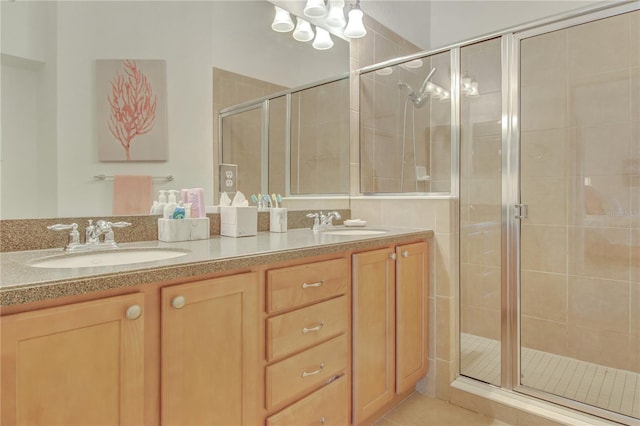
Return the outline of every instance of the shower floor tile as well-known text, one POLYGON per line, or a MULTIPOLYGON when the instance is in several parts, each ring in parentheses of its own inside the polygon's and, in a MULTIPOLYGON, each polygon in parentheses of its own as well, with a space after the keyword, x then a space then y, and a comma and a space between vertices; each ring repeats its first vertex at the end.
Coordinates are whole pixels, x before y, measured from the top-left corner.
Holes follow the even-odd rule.
MULTIPOLYGON (((640 374, 587 362, 528 348, 521 348, 522 366, 522 384, 529 387, 616 412, 633 417, 640 418, 640 374)), ((494 384, 500 385, 500 342, 469 334, 461 333, 461 372, 465 375, 494 384)))

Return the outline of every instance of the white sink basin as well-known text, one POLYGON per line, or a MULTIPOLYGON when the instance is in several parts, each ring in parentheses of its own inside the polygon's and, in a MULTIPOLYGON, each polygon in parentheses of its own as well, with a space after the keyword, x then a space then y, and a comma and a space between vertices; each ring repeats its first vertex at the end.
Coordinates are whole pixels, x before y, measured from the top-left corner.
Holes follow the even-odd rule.
POLYGON ((131 249, 116 249, 112 251, 100 251, 81 253, 66 254, 44 257, 29 262, 30 266, 38 268, 76 268, 97 267, 132 264, 156 261, 169 259, 186 255, 191 252, 189 250, 158 248, 133 248, 131 249))
POLYGON ((345 228, 343 229, 335 229, 322 232, 327 235, 356 236, 376 235, 388 233, 384 230, 372 229, 351 229, 345 228))

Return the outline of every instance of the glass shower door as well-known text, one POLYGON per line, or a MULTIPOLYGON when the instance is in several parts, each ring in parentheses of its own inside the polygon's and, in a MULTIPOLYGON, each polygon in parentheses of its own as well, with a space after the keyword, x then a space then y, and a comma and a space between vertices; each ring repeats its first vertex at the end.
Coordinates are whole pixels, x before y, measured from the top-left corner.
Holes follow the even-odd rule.
POLYGON ((496 385, 501 386, 501 271, 502 267, 501 244, 502 175, 501 156, 502 138, 501 39, 494 39, 460 48, 460 63, 462 79, 460 102, 460 310, 460 371, 462 375, 496 385))
POLYGON ((640 98, 640 12, 632 12, 522 39, 520 45, 520 201, 528 206, 528 218, 521 221, 520 272, 520 361, 521 385, 539 392, 573 400, 632 417, 640 417, 640 115, 638 107, 640 98))

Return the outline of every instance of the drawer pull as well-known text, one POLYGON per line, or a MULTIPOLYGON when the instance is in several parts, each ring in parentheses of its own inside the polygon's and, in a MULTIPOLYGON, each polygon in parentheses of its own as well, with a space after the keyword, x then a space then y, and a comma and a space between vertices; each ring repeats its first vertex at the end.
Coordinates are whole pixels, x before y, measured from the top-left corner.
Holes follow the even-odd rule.
POLYGON ((325 284, 325 280, 320 280, 319 282, 311 283, 303 283, 302 286, 303 289, 310 288, 320 287, 325 284))
POLYGON ((316 371, 308 372, 304 371, 302 374, 303 379, 305 377, 306 377, 319 374, 323 369, 324 367, 324 363, 321 363, 319 369, 315 370, 316 371))
POLYGON ((404 258, 408 258, 409 257, 409 253, 408 251, 404 251, 403 250, 402 255, 404 258))
POLYGON ((391 260, 396 260, 397 256, 396 253, 391 253, 390 252, 389 257, 391 260))
POLYGON ((303 327, 302 332, 304 334, 308 333, 309 332, 318 331, 322 329, 324 325, 324 321, 321 321, 320 324, 314 327, 309 328, 303 327))
POLYGON ((325 425, 326 421, 326 418, 323 416, 321 419, 321 425, 325 425))

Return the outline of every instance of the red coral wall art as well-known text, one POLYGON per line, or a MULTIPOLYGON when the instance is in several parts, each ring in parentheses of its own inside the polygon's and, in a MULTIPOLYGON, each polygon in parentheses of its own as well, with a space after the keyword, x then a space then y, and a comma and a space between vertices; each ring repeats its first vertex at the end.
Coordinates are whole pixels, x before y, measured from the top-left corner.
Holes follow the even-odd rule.
POLYGON ((100 161, 167 161, 166 64, 164 60, 128 60, 96 60, 98 151, 100 161))

